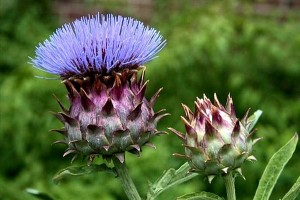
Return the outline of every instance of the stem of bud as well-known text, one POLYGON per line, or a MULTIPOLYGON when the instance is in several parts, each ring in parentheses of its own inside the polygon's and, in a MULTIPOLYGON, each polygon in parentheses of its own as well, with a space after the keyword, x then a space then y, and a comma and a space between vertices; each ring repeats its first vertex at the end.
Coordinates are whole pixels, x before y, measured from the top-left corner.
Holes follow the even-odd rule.
POLYGON ((130 176, 125 162, 123 163, 120 162, 117 158, 113 158, 113 162, 118 175, 119 180, 120 179, 123 189, 127 196, 129 200, 141 200, 141 198, 130 176))
POLYGON ((223 177, 225 184, 227 196, 227 200, 236 200, 235 187, 235 182, 232 172, 230 172, 224 175, 223 176, 223 177))

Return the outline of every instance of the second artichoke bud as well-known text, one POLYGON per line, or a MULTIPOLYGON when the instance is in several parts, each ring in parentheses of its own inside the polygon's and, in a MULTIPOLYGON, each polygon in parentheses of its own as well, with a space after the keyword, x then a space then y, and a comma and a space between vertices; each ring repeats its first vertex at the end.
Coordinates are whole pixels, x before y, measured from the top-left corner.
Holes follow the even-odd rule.
POLYGON ((252 154, 252 147, 256 140, 252 140, 253 130, 251 133, 252 125, 252 121, 248 119, 248 111, 241 121, 236 116, 233 104, 232 98, 228 95, 226 106, 222 106, 219 102, 216 95, 214 97, 214 104, 205 96, 201 99, 197 98, 195 102, 195 112, 193 112, 185 105, 183 105, 186 117, 182 117, 186 131, 185 135, 171 128, 169 129, 183 141, 185 149, 185 155, 175 154, 176 155, 186 158, 191 166, 191 171, 202 173, 207 176, 210 182, 217 175, 225 174, 231 171, 236 172, 242 175, 241 170, 241 166, 245 160, 255 160, 255 158, 252 154))

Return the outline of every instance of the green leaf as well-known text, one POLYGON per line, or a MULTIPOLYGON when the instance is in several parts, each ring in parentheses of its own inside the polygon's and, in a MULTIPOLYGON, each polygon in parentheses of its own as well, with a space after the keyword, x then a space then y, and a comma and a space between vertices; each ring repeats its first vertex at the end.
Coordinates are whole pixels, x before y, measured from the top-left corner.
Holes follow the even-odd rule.
POLYGON ((59 171, 53 178, 54 183, 57 184, 63 179, 73 176, 81 176, 89 174, 96 172, 107 172, 111 173, 116 176, 117 176, 117 174, 113 168, 109 168, 106 164, 97 165, 99 164, 90 164, 92 165, 74 166, 68 167, 59 171))
POLYGON ((286 193, 286 195, 281 199, 284 200, 293 200, 297 198, 300 193, 300 175, 297 180, 290 190, 286 193))
POLYGON ((164 172, 153 184, 149 182, 149 189, 147 195, 147 200, 152 200, 156 198, 157 196, 171 187, 176 185, 187 181, 198 175, 197 173, 191 173, 189 172, 190 168, 189 164, 186 162, 180 168, 176 170, 172 168, 164 172))
POLYGON ((207 192, 203 192, 205 191, 201 192, 198 192, 185 195, 182 196, 177 198, 177 200, 224 200, 224 199, 215 194, 207 192))
POLYGON ((254 127, 258 120, 262 114, 263 112, 260 110, 258 110, 254 112, 247 120, 247 124, 251 124, 250 125, 248 129, 249 132, 251 132, 251 131, 254 127))
POLYGON ((268 200, 275 185, 282 171, 286 164, 292 156, 296 148, 297 143, 298 139, 298 135, 296 133, 291 140, 274 154, 267 165, 261 178, 257 189, 254 198, 254 200, 268 200))
POLYGON ((44 200, 54 200, 53 198, 46 194, 39 191, 35 189, 29 188, 27 188, 26 191, 28 193, 39 199, 44 200))

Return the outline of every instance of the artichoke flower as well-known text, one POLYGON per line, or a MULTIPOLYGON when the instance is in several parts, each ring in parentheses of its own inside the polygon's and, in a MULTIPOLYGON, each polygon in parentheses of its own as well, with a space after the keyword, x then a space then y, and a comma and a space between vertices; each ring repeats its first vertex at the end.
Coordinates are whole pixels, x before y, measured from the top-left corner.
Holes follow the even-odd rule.
POLYGON ((59 75, 67 89, 70 106, 67 110, 56 97, 62 111, 54 114, 64 124, 64 128, 53 130, 62 134, 65 138, 54 143, 64 143, 69 146, 63 156, 74 154, 73 160, 78 154, 88 157, 90 163, 97 155, 109 160, 115 156, 122 164, 125 158, 124 156, 126 151, 139 155, 143 145, 155 146, 150 141, 151 137, 165 132, 156 130, 156 125, 160 119, 168 114, 163 110, 154 113, 153 106, 161 88, 149 100, 144 96, 148 82, 144 80, 146 68, 141 65, 153 59, 158 52, 164 47, 166 42, 155 29, 146 27, 140 22, 131 18, 126 18, 119 16, 97 14, 96 16, 83 17, 71 24, 67 24, 57 30, 48 40, 38 46, 36 50, 36 57, 30 62, 37 68, 52 74, 59 75))
POLYGON ((181 117, 185 126, 186 134, 184 135, 180 132, 172 128, 168 128, 179 137, 183 141, 185 149, 185 155, 177 154, 173 154, 187 159, 193 172, 202 173, 208 177, 209 183, 216 175, 223 175, 232 172, 240 174, 242 177, 241 166, 245 160, 251 161, 256 160, 252 153, 252 147, 257 140, 252 140, 252 138, 254 131, 251 131, 255 122, 248 118, 249 109, 241 121, 236 116, 232 98, 228 94, 227 102, 225 107, 220 104, 215 93, 214 98, 214 104, 205 96, 201 99, 197 98, 195 102, 195 112, 193 113, 186 105, 182 104, 186 117, 181 117))

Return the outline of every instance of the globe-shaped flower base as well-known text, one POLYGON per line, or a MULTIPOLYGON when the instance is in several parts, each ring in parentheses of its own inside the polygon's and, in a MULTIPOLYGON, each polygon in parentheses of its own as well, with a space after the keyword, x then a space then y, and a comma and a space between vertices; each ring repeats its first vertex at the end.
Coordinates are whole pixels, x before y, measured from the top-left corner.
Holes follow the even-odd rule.
POLYGON ((155 113, 152 107, 161 90, 160 88, 149 100, 146 99, 145 92, 148 81, 144 82, 145 70, 144 66, 137 69, 125 69, 119 72, 114 72, 109 75, 103 76, 95 74, 91 76, 83 77, 73 77, 63 80, 68 92, 68 97, 71 104, 69 109, 64 108, 58 99, 57 100, 63 111, 55 114, 58 119, 64 124, 64 128, 55 131, 64 134, 64 139, 55 143, 64 143, 69 146, 63 156, 73 153, 75 154, 72 160, 78 155, 88 156, 90 163, 97 156, 101 156, 109 160, 114 156, 122 163, 124 162, 124 156, 126 151, 139 155, 143 145, 155 146, 148 141, 152 136, 166 133, 156 129, 157 122, 163 117, 169 115, 163 109, 155 113), (138 79, 138 72, 140 69, 142 72, 138 79))

